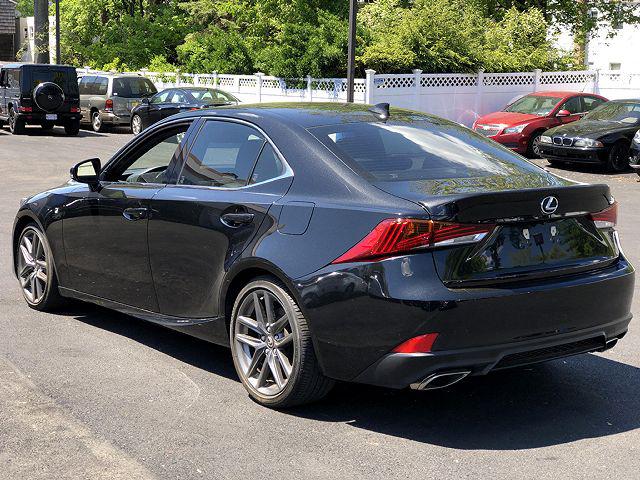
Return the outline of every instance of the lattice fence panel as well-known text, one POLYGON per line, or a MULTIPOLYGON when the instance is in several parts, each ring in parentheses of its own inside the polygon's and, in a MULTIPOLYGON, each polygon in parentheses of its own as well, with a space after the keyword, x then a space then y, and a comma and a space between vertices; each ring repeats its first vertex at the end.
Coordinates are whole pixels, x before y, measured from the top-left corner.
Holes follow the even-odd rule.
POLYGON ((233 87, 235 84, 235 78, 232 76, 219 76, 218 81, 220 86, 223 87, 233 87))
POLYGON ((483 77, 483 86, 511 86, 534 85, 535 81, 535 75, 531 73, 514 74, 508 73, 510 74, 485 74, 483 77))
POLYGON ((380 89, 410 88, 415 85, 415 76, 413 75, 408 76, 404 75, 395 75, 393 76, 376 76, 374 80, 375 88, 380 89))
POLYGON ((473 87, 477 86, 477 75, 430 75, 421 75, 420 83, 421 87, 432 88, 461 87, 473 87))
POLYGON ((555 84, 581 84, 594 81, 595 79, 595 73, 591 72, 550 72, 548 73, 542 73, 540 80, 540 84, 544 85, 555 84))

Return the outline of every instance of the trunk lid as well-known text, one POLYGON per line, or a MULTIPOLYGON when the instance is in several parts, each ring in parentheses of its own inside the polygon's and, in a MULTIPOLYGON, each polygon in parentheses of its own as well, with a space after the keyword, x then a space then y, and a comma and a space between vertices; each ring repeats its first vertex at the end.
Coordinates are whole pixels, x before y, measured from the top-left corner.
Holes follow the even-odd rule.
POLYGON ((613 200, 608 186, 579 184, 568 186, 552 186, 537 188, 478 192, 468 186, 449 188, 449 195, 425 195, 430 189, 427 185, 416 188, 418 182, 380 182, 376 186, 390 193, 417 202, 429 212, 433 220, 466 224, 483 223, 496 224, 493 232, 477 243, 446 247, 433 250, 435 265, 441 280, 449 287, 489 286, 494 284, 576 273, 609 265, 618 258, 619 252, 612 229, 598 229, 589 214, 607 209, 613 200))

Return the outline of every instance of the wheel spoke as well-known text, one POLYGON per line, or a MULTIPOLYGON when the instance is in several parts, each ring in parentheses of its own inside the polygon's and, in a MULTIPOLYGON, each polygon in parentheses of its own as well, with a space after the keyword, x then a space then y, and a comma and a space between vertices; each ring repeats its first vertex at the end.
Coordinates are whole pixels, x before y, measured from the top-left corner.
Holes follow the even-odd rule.
POLYGON ((257 322, 262 326, 265 326, 265 318, 261 303, 257 292, 253 292, 253 300, 255 313, 257 322))
POLYGON ((277 340, 276 340, 275 344, 277 348, 282 348, 286 346, 293 341, 293 334, 287 332, 283 337, 277 340))
POLYGON ((35 276, 36 276, 37 279, 41 281, 46 285, 47 280, 48 278, 46 272, 45 272, 42 270, 38 270, 35 276))
MULTIPOLYGON (((34 260, 31 254, 28 250, 28 247, 24 245, 20 245, 20 249, 23 259, 26 264, 31 266, 34 264, 34 260)), ((31 245, 30 242, 29 245, 31 245)))
POLYGON ((272 324, 272 333, 275 334, 279 333, 285 328, 288 323, 288 317, 286 313, 281 317, 278 320, 272 324))
POLYGON ((262 363, 260 373, 256 381, 256 384, 257 388, 261 388, 261 387, 265 386, 268 375, 268 373, 270 370, 268 364, 268 355, 266 355, 262 363))
POLYGON ((273 354, 267 356, 268 364, 274 380, 280 390, 284 387, 285 381, 282 375, 280 368, 280 364, 275 355, 273 354))
POLYGON ((236 340, 253 348, 258 349, 265 347, 265 343, 259 339, 245 334, 237 333, 236 336, 236 340))
POLYGON ((292 372, 292 366, 288 359, 283 353, 278 350, 275 350, 275 354, 278 361, 288 380, 292 372))
POLYGON ((255 320, 249 317, 243 316, 238 316, 238 322, 247 327, 257 332, 258 333, 263 334, 264 330, 262 329, 260 324, 255 320))
POLYGON ((264 300, 266 313, 266 324, 270 326, 271 326, 274 321, 274 316, 275 316, 273 304, 271 295, 269 293, 265 292, 264 296, 264 300))
POLYGON ((264 359, 266 349, 264 347, 262 348, 256 349, 249 365, 246 372, 246 377, 252 377, 256 372, 260 364, 264 359))
POLYGON ((27 235, 25 235, 22 242, 26 248, 26 249, 30 256, 33 252, 33 243, 31 239, 29 239, 27 235))

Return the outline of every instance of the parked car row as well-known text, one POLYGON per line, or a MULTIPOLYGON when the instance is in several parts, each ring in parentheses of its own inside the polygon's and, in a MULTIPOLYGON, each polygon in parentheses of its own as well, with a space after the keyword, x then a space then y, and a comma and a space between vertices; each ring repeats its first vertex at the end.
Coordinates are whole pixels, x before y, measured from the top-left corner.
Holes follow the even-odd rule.
POLYGON ((628 169, 630 165, 640 171, 640 135, 640 100, 619 100, 609 101, 600 95, 571 92, 538 92, 523 97, 510 104, 502 111, 480 117, 473 125, 474 130, 523 155, 546 158, 551 164, 580 163, 602 164, 610 171, 619 172, 628 169))
POLYGON ((89 74, 78 79, 75 67, 44 64, 29 64, 16 63, 1 65, 0 70, 0 126, 7 122, 12 134, 22 134, 27 125, 39 125, 45 129, 50 129, 57 125, 64 126, 67 135, 77 135, 81 123, 89 125, 96 133, 113 126, 130 126, 136 136, 144 129, 166 117, 187 110, 226 105, 235 105, 240 102, 236 97, 219 89, 203 87, 171 88, 158 92, 152 81, 140 75, 124 74, 89 74))

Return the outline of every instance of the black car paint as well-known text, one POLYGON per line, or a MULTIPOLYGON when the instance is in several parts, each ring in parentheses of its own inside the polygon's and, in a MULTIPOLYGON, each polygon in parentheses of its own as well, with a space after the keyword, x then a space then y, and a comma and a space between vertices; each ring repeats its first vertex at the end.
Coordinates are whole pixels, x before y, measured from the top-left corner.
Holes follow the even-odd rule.
POLYGON ((527 182, 509 185, 487 182, 474 185, 470 195, 468 182, 449 182, 445 196, 438 188, 432 194, 396 191, 390 185, 376 187, 335 158, 306 128, 340 122, 377 121, 363 106, 348 106, 291 104, 189 112, 151 127, 116 154, 103 171, 162 128, 176 122, 194 121, 182 144, 187 149, 202 117, 249 123, 264 132, 290 166, 291 174, 266 184, 229 191, 209 188, 175 186, 119 189, 117 205, 100 210, 105 190, 113 197, 109 185, 92 186, 73 182, 29 198, 19 210, 14 227, 14 243, 26 222, 36 221, 47 234, 55 259, 55 267, 63 294, 97 303, 221 344, 229 344, 227 325, 234 294, 252 276, 269 273, 286 285, 308 318, 316 351, 324 373, 332 378, 403 387, 438 369, 459 366, 473 367, 474 373, 484 373, 510 350, 563 342, 587 334, 609 341, 625 334, 629 320, 635 270, 617 250, 614 258, 579 272, 550 272, 542 276, 521 275, 508 279, 510 283, 488 282, 481 287, 453 288, 442 283, 437 265, 455 252, 447 248, 361 263, 330 264, 384 219, 392 217, 437 218, 455 220, 487 219, 494 206, 508 207, 499 216, 521 215, 526 225, 540 221, 530 208, 548 193, 560 197, 561 213, 571 212, 583 194, 583 207, 596 212, 609 205, 611 197, 607 186, 574 185, 541 169, 531 170, 531 181, 537 188, 523 190, 527 182), (389 353, 397 345, 412 336, 439 331, 433 354, 404 357, 389 353), (148 233, 124 228, 121 212, 126 201, 149 203, 148 233), (222 211, 240 206, 258 214, 252 229, 238 232, 218 222, 222 211), (143 266, 145 235, 149 244, 148 263, 156 281, 151 287, 147 268, 143 266), (491 346, 491 354, 478 355, 491 346), (81 248, 91 241, 91 251, 81 248), (85 278, 78 274, 93 269, 85 278))
MULTIPOLYGON (((573 138, 593 139, 603 143, 604 147, 580 147, 540 144, 542 157, 551 160, 564 162, 587 163, 606 164, 609 159, 609 154, 613 146, 620 143, 629 148, 635 134, 640 128, 639 124, 627 125, 618 122, 596 121, 585 118, 575 122, 546 130, 545 135, 573 138)), ((638 100, 613 100, 608 103, 625 102, 631 102, 638 103, 638 100)))
POLYGON ((75 122, 80 120, 81 116, 79 112, 79 93, 77 89, 77 75, 75 67, 61 65, 13 63, 15 64, 5 64, 0 67, 0 121, 8 121, 11 107, 19 119, 23 120, 28 124, 41 124, 46 121, 46 113, 55 113, 58 118, 54 124, 63 125, 69 122, 75 122), (61 72, 68 78, 64 90, 64 102, 60 108, 52 112, 46 112, 40 109, 32 97, 35 86, 32 81, 31 72, 43 69, 55 72, 61 72), (5 76, 10 72, 17 72, 20 76, 20 85, 10 85, 6 83, 5 76), (26 113, 19 113, 19 107, 30 107, 33 111, 26 113), (77 112, 71 112, 71 108, 76 108, 77 112))

